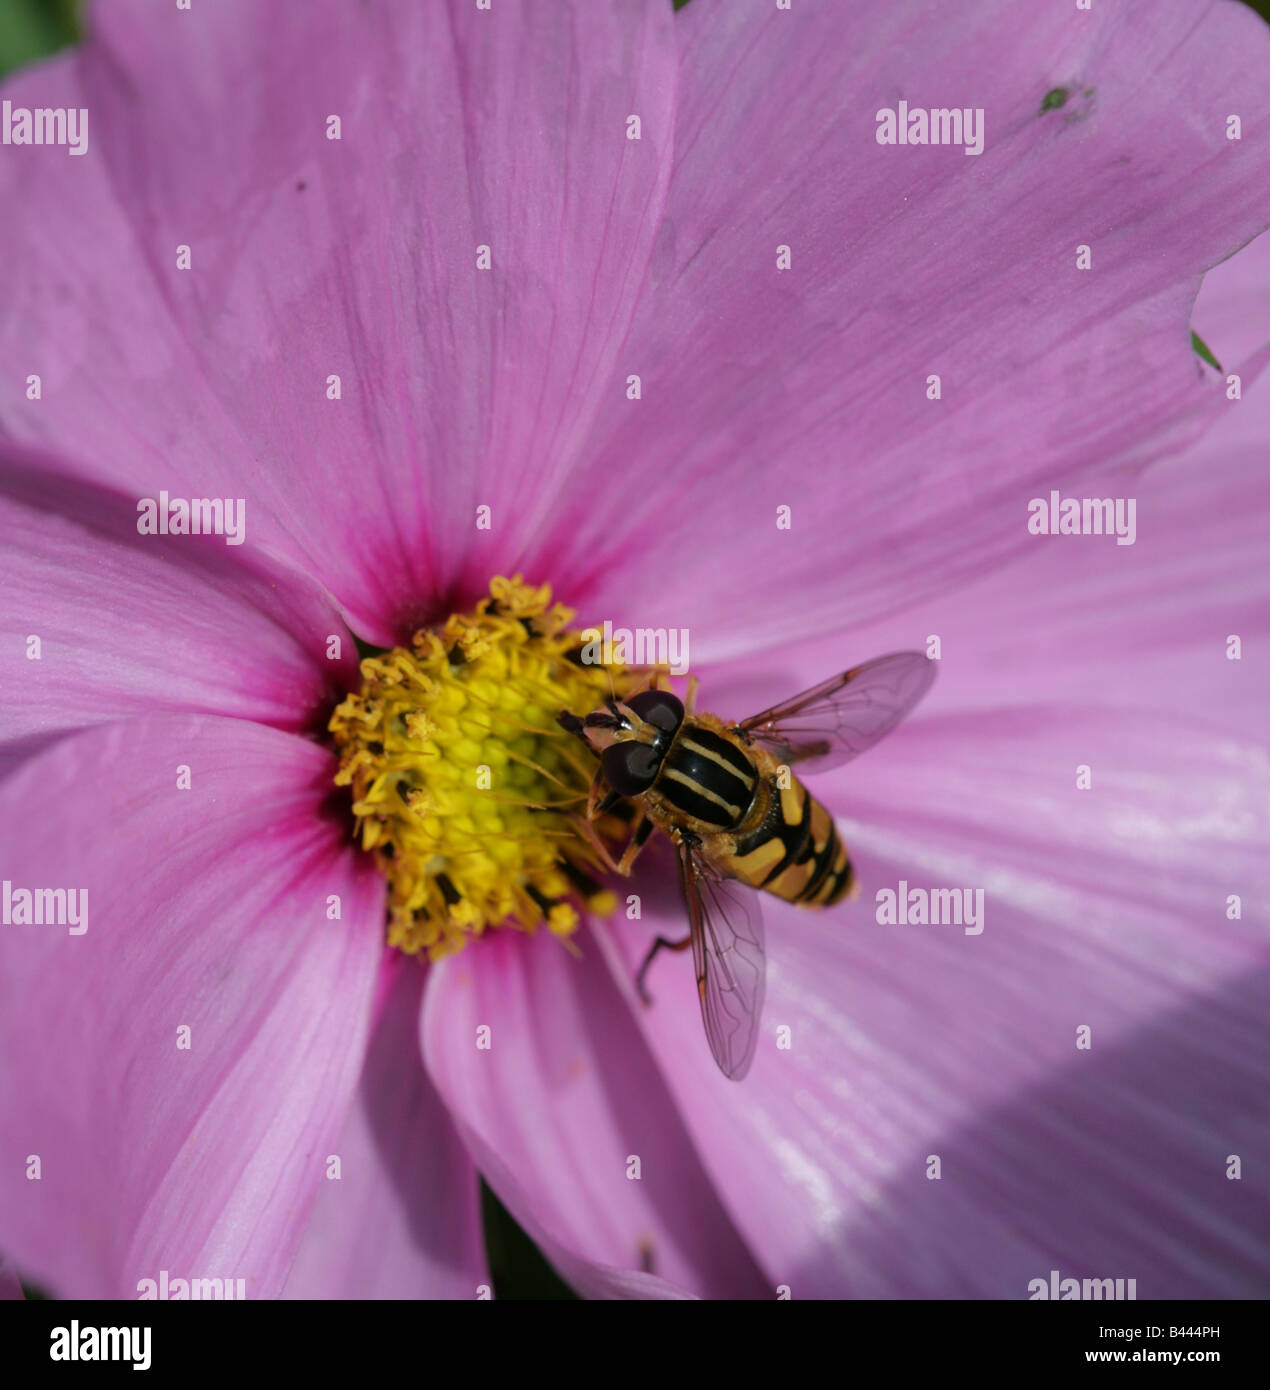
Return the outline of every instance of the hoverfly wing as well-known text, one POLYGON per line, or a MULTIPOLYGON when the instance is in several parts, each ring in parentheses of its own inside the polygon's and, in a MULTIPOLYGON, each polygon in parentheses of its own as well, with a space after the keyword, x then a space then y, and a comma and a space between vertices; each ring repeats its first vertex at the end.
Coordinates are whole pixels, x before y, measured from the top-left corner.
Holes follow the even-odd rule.
POLYGON ((927 692, 936 675, 936 664, 919 651, 893 653, 859 665, 739 723, 736 728, 768 747, 783 763, 792 764, 816 759, 823 770, 840 765, 869 749, 894 729, 927 692))
POLYGON ((677 845, 680 882, 689 918, 694 966, 704 1027, 715 1061, 728 1078, 739 1081, 748 1071, 756 1048, 765 987, 764 937, 759 893, 737 880, 724 877, 692 844, 682 841, 677 845))

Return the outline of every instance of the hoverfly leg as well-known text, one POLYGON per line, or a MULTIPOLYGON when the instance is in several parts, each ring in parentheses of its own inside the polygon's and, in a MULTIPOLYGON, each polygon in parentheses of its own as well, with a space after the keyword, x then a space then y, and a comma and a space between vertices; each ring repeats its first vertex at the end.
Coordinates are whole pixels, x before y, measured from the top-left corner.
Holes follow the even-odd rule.
POLYGON ((699 687, 699 679, 695 676, 689 675, 687 689, 684 701, 684 708, 687 715, 694 714, 697 694, 699 687))
POLYGON ((586 817, 577 817, 574 822, 577 829, 597 855, 607 872, 616 873, 620 872, 618 864, 613 858, 610 850, 595 830, 590 818, 586 817))
POLYGON ((637 975, 636 986, 641 999, 646 1006, 651 1005, 653 1001, 645 986, 645 976, 659 950, 664 949, 680 953, 691 945, 692 937, 689 935, 677 942, 661 936, 656 938, 646 955, 637 975))
POLYGON ((586 840, 595 851, 608 871, 624 877, 630 877, 632 863, 656 827, 641 808, 637 808, 632 835, 626 846, 620 859, 615 861, 610 850, 597 833, 590 818, 579 819, 576 824, 586 840))
POLYGON ((585 818, 588 823, 596 818, 596 807, 601 780, 601 771, 597 768, 589 788, 585 811, 585 818))
POLYGON ((617 872, 623 876, 629 876, 634 861, 656 827, 641 807, 638 812, 634 830, 623 854, 617 865, 617 872))
POLYGON ((585 818, 588 822, 592 822, 602 815, 609 814, 622 799, 619 795, 611 791, 602 796, 600 794, 605 785, 602 770, 597 768, 588 793, 585 818))

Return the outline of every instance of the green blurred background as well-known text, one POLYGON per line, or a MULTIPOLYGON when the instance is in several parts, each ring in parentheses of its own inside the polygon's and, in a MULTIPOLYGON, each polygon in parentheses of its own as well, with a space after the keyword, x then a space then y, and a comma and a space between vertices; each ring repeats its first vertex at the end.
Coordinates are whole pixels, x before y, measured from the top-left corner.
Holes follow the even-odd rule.
MULTIPOLYGON (((489 1189, 481 1186, 488 1256, 497 1298, 569 1298, 573 1297, 489 1189)), ((0 0, 0 78, 15 68, 74 43, 80 33, 80 16, 91 0, 0 0)), ((1270 21, 1270 0, 1244 0, 1264 18, 1270 21)), ((1028 0, 1016 0, 1025 23, 1028 0)), ((40 1290, 28 1287, 28 1296, 43 1297, 40 1290)), ((690 0, 671 0, 677 10, 690 0)))
POLYGON ((84 7, 84 0, 0 0, 0 76, 22 64, 73 42, 78 35, 78 15, 84 7))

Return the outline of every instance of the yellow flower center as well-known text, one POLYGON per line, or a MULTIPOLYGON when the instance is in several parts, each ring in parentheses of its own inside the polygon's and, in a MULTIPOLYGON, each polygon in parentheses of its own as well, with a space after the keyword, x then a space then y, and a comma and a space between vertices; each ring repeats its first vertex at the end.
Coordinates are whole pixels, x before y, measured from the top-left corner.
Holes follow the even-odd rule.
MULTIPOLYGON (((373 854, 388 883, 388 943, 410 954, 449 955, 489 926, 515 926, 532 933, 543 922, 559 937, 568 937, 578 926, 577 901, 599 914, 612 913, 617 902, 591 875, 603 867, 599 855, 579 829, 596 763, 581 743, 556 723, 562 711, 584 716, 614 693, 621 699, 637 682, 625 667, 583 664, 581 634, 568 629, 574 614, 551 600, 550 589, 498 577, 471 614, 451 616, 440 631, 420 630, 410 644, 361 661, 362 688, 339 704, 329 723, 340 758, 335 784, 351 788, 361 844, 373 854)), ((623 822, 604 816, 594 826, 607 843, 619 842, 623 822)))

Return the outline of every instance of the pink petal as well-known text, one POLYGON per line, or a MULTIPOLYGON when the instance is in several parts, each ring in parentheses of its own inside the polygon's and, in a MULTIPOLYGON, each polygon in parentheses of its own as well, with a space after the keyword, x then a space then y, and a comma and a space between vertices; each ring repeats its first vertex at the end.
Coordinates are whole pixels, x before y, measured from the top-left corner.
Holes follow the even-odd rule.
POLYGON ((383 884, 348 847, 342 823, 321 814, 332 770, 328 754, 301 739, 239 720, 154 718, 100 727, 69 737, 25 764, 0 787, 4 878, 17 887, 86 890, 88 931, 74 936, 66 926, 2 925, 5 970, 0 977, 0 1235, 7 1253, 38 1282, 67 1297, 135 1297, 144 1278, 243 1278, 248 1298, 273 1296, 284 1281, 358 1084, 382 944, 383 884), (330 894, 342 899, 341 920, 326 919, 330 894), (181 765, 191 771, 191 789, 176 789, 181 765), (32 1154, 41 1162, 40 1180, 27 1180, 32 1154))
POLYGON ((312 0, 300 8, 228 2, 157 14, 148 3, 95 5, 89 43, 78 56, 21 75, 5 88, 13 102, 90 108, 88 156, 4 162, 0 265, 22 268, 0 296, 0 422, 15 436, 49 445, 127 493, 244 496, 254 543, 277 548, 324 581, 365 636, 384 643, 506 566, 535 524, 541 473, 572 452, 605 399, 650 251, 669 167, 675 64, 670 6, 594 0, 478 10, 471 0, 411 5, 312 0), (44 376, 42 400, 24 399, 28 373, 44 376), (493 531, 477 531, 477 506, 493 506, 493 531), (641 116, 642 139, 627 139, 629 114, 641 116), (177 270, 177 246, 190 246, 191 270, 177 270), (478 246, 491 247, 492 270, 477 269, 478 246), (341 399, 327 399, 329 375, 341 376, 341 399), (341 117, 341 139, 327 139, 329 116, 341 117))
POLYGON ((530 940, 512 932, 498 932, 439 964, 428 978, 422 1032, 425 1061, 482 1174, 509 1210, 574 1290, 591 1297, 764 1296, 764 1283, 702 1172, 685 1128, 591 939, 582 939, 583 960, 574 960, 546 933, 530 940), (478 1046, 478 1029, 490 1028, 490 1047, 478 1046))
POLYGON ((381 969, 381 1000, 357 1097, 335 1150, 341 1158, 340 1177, 323 1183, 284 1292, 287 1298, 367 1299, 476 1298, 481 1287, 489 1285, 476 1172, 422 1065, 418 1037, 423 970, 417 962, 390 952, 381 969))
POLYGON ((1225 369, 1235 368, 1270 339, 1270 236, 1262 235, 1205 275, 1191 318, 1195 327, 1225 369))
POLYGON ((0 1254, 0 1301, 25 1301, 25 1294, 16 1270, 12 1264, 4 1255, 0 1254))
MULTIPOLYGON (((711 1070, 687 971, 652 982, 658 1001, 642 1021, 708 1169, 769 1276, 801 1296, 1027 1297, 1027 1281, 1055 1267, 1081 1277, 1136 1277, 1139 1297, 1252 1297, 1270 1272, 1261 1230, 1270 1214, 1270 1191, 1246 1161, 1270 1140, 1261 1097, 1270 1082, 1262 1039, 1270 992, 1270 957, 1258 925, 1266 888, 1262 846, 1270 817, 1270 779, 1218 734, 1180 720, 1139 716, 1131 724, 1091 714, 1027 709, 977 718, 925 719, 890 749, 886 803, 855 799, 844 828, 865 889, 861 900, 821 916, 768 904, 769 985, 763 1037, 750 1078, 731 1088, 711 1070), (879 925, 874 894, 905 879, 911 885, 985 887, 984 933, 953 927, 879 925), (1093 763, 1094 790, 1075 790, 1078 760, 1093 763), (1245 1155, 1244 1181, 1227 1181, 1226 1155, 1245 1155), (1243 920, 1226 920, 1229 892, 1243 893, 1243 920), (1075 1049, 1080 1024, 1093 1027, 1093 1051, 1075 1049), (939 1182, 925 1175, 930 1154, 943 1162, 939 1182), (788 1051, 776 1045, 781 1026, 791 1029, 788 1051)), ((645 942, 614 932, 621 970, 634 970, 645 942)), ((663 909, 655 890, 646 917, 663 909)))
MULTIPOLYGON (((896 649, 926 649, 932 637, 940 642, 939 680, 912 722, 919 723, 937 711, 1013 710, 1023 702, 1065 703, 1119 710, 1162 709, 1185 713, 1260 740, 1266 731, 1265 692, 1270 681, 1270 574, 1264 562, 1268 506, 1263 443, 1270 426, 1270 376, 1265 376, 1223 422, 1183 455, 1080 495, 1136 499, 1136 540, 1123 547, 1110 536, 1035 536, 1022 559, 951 594, 935 596, 878 622, 766 652, 762 663, 742 659, 703 673, 702 705, 729 718, 741 719, 856 662, 896 649), (1242 641, 1239 660, 1227 658, 1230 636, 1242 641)), ((889 749, 872 753, 829 781, 844 792, 876 783, 881 796, 888 774, 889 749)), ((1019 526, 1026 524, 1026 498, 1017 508, 1019 526)))
MULTIPOLYGON (((864 886, 862 901, 821 919, 769 907, 769 1019, 808 1041, 805 1104, 753 1120, 790 1141, 755 1176, 775 1190, 777 1170, 803 1174, 802 1204, 768 1206, 766 1231, 743 1224, 753 1248, 809 1272, 813 1288, 855 1292, 1022 1296, 1027 1281, 1056 1267, 1088 1277, 1137 1276, 1140 1296, 1245 1296, 1265 1283, 1266 1252, 1244 1234, 1264 1226, 1269 1200, 1255 1173, 1228 1182, 1224 1159, 1265 1148, 1263 1025, 1270 958, 1256 928, 1267 894, 1263 845, 1270 813, 1265 750, 1265 504, 1261 454, 1270 386, 1263 374, 1191 452, 1106 490, 1139 495, 1138 540, 1128 548, 1102 537, 1038 538, 1030 557, 971 587, 873 625, 710 673, 703 703, 738 718, 854 660, 941 637, 940 681, 911 721, 865 759, 807 783, 837 813, 864 886), (982 938, 943 928, 879 926, 873 895, 903 879, 916 886, 985 886, 989 918, 982 938), (865 1150, 835 1161, 831 1138, 841 1124, 865 1150), (1095 1052, 1073 1053, 1074 1019, 1095 1026, 1095 1052), (825 1211, 818 1256, 808 1261, 797 1245, 825 1211), (938 1184, 918 1177, 927 1153, 943 1153, 946 1173, 938 1184), (1243 660, 1226 659, 1229 632, 1244 634, 1243 660), (1079 762, 1093 767, 1093 790, 1075 790, 1079 762), (1243 918, 1227 920, 1229 894, 1241 896, 1243 918)), ((679 1091, 696 1133, 713 1135, 713 1167, 732 1211, 754 1212, 760 1199, 726 1168, 725 1153, 750 1144, 749 1118, 708 1108, 713 1077, 679 1091)), ((694 1003, 677 989, 662 1020, 648 1019, 660 1056, 689 1048, 696 1023, 694 1003)), ((624 943, 616 966, 625 979, 644 944, 624 943)), ((1256 344, 1228 311, 1224 340, 1256 344)), ((1243 265, 1248 290, 1264 281, 1256 255, 1243 265)))
POLYGON ((215 537, 138 535, 135 501, 67 479, 46 461, 7 448, 3 451, 0 485, 0 541, 6 553, 7 602, 0 614, 0 635, 14 658, 0 665, 0 739, 21 741, 6 750, 10 757, 67 730, 136 713, 192 711, 225 714, 295 730, 308 727, 339 688, 357 684, 357 652, 342 619, 312 581, 215 537), (32 636, 40 640, 38 659, 30 658, 32 636), (332 636, 339 642, 339 656, 328 658, 332 636))
MULTIPOLYGON (((1270 679, 1270 575, 1263 561, 1270 492, 1264 481, 1264 442, 1270 431, 1270 350, 1261 345, 1270 337, 1270 239, 1267 235, 1208 275, 1195 320, 1224 356, 1223 368, 1241 373, 1242 398, 1222 401, 1219 422, 1185 452, 1144 470, 1105 480, 1091 495, 1135 499, 1137 532, 1131 546, 1106 536, 1034 536, 1016 563, 951 594, 939 595, 877 622, 771 652, 761 665, 747 658, 709 671, 702 690, 705 707, 739 719, 860 660, 895 648, 926 648, 933 637, 940 642, 940 681, 916 718, 932 712, 1018 706, 1023 701, 1174 710, 1262 739, 1265 731, 1265 690, 1270 679), (1230 637, 1240 638, 1239 659, 1228 656, 1230 637)), ((847 788, 887 777, 884 754, 869 757, 832 782, 847 788)), ((1027 498, 1019 497, 1014 525, 1024 525, 1027 498)))
POLYGON ((573 476, 540 547, 525 562, 597 618, 691 629, 697 660, 712 660, 877 617, 981 572, 1028 543, 1016 520, 1021 499, 1170 449, 1193 434, 1218 389, 1200 370, 1186 327, 1200 273, 1266 226, 1266 207, 1246 194, 1270 178, 1270 32, 1245 6, 1173 0, 1095 6, 1047 5, 1026 25, 1010 0, 958 10, 884 0, 777 10, 768 0, 696 0, 677 16, 683 51, 673 177, 657 251, 619 371, 643 374, 640 402, 618 399, 597 427, 589 464, 595 487, 573 476), (985 109, 985 150, 878 145, 876 112, 903 99, 922 107, 959 103, 985 109), (1046 92, 1070 88, 1066 106, 1041 113, 1046 92), (1228 113, 1243 113, 1243 140, 1226 140, 1228 113), (1092 246, 1092 270, 1075 268, 1079 245, 1092 246), (928 375, 942 377, 942 400, 926 398, 928 375), (792 269, 777 270, 777 247, 791 248, 792 269), (779 506, 792 508, 792 530, 777 529, 779 506), (642 486, 611 486, 635 470, 642 486))

